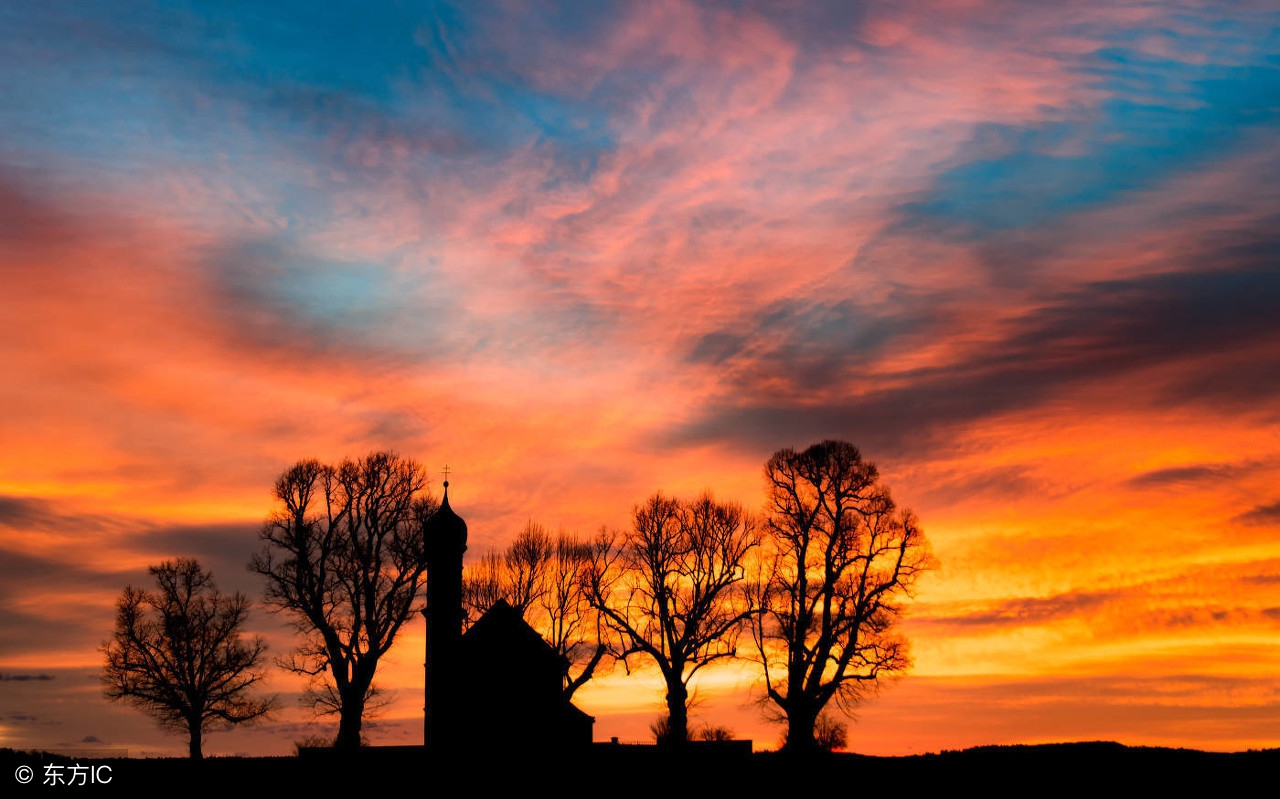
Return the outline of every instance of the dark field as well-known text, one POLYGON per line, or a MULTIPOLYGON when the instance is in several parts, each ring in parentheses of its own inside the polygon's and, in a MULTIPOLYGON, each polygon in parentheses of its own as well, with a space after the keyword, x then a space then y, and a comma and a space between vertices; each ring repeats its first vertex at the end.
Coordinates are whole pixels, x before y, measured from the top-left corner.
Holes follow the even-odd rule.
POLYGON ((803 759, 776 753, 745 754, 731 749, 705 749, 685 754, 662 753, 651 747, 597 745, 590 753, 570 759, 549 754, 493 750, 447 759, 432 758, 416 748, 371 748, 352 758, 314 749, 301 758, 211 758, 198 763, 182 759, 75 759, 41 753, 0 750, 4 787, 0 795, 161 796, 193 795, 230 797, 316 795, 399 796, 534 795, 683 797, 694 796, 917 796, 925 793, 1034 796, 1088 791, 1089 795, 1149 795, 1152 789, 1180 794, 1201 789, 1215 796, 1238 792, 1259 796, 1274 795, 1276 774, 1280 774, 1280 750, 1221 753, 1092 742, 1027 746, 986 747, 906 757, 872 757, 842 753, 803 759), (74 766, 109 766, 109 784, 94 783, 87 769, 73 770, 74 766), (24 765, 32 769, 30 783, 20 784, 16 775, 24 765), (46 785, 50 773, 77 784, 46 785))

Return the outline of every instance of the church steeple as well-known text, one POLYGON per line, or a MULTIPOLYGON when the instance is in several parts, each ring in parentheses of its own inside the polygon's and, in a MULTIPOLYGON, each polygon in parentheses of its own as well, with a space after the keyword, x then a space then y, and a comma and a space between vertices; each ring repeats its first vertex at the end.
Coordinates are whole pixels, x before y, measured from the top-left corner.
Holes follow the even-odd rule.
POLYGON ((458 729, 461 721, 458 691, 458 653, 463 621, 462 594, 462 563, 467 541, 467 524, 450 508, 448 493, 449 481, 443 482, 444 492, 440 508, 424 523, 424 544, 428 573, 427 584, 426 631, 424 743, 430 749, 443 750, 450 742, 449 731, 458 729))
MULTIPOLYGON (((459 557, 465 552, 468 532, 466 522, 454 512, 449 503, 448 491, 449 483, 447 479, 443 483, 444 493, 440 508, 426 521, 424 528, 424 540, 427 551, 427 560, 429 569, 436 557, 449 556, 456 550, 459 557)), ((462 599, 459 593, 459 604, 462 599)))

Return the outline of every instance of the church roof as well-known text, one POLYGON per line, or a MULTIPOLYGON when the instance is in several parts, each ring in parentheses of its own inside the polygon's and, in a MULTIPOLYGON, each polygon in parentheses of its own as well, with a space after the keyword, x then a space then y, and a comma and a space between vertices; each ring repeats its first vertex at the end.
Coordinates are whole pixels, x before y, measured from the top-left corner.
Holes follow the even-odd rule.
POLYGON ((533 662, 555 668, 558 679, 562 658, 550 644, 522 618, 519 612, 504 599, 500 599, 463 634, 464 648, 474 657, 500 657, 505 660, 520 662, 528 666, 533 662))

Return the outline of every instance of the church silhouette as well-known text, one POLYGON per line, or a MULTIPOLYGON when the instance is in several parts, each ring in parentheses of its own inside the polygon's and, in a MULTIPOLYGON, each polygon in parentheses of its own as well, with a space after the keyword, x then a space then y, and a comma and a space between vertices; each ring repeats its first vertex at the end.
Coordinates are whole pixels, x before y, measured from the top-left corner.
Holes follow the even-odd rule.
POLYGON ((463 634, 462 571, 467 539, 467 524, 450 506, 446 479, 441 507, 425 522, 424 535, 428 572, 427 589, 424 732, 425 747, 432 752, 461 752, 519 741, 526 748, 560 750, 591 747, 594 719, 576 707, 562 695, 563 657, 505 601, 499 601, 463 634))

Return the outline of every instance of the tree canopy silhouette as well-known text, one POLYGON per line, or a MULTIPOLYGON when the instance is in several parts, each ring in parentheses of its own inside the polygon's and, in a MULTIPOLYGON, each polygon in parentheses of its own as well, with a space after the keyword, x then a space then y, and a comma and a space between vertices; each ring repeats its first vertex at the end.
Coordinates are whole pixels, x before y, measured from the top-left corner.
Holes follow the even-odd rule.
POLYGON ((737 504, 716 502, 709 493, 687 502, 657 494, 633 509, 633 528, 622 534, 603 532, 584 577, 589 599, 620 640, 620 657, 624 663, 634 654, 650 658, 658 665, 666 685, 667 724, 664 742, 679 745, 688 741, 688 682, 706 664, 736 655, 739 630, 755 611, 745 588, 746 560, 759 541, 757 522, 737 504))
POLYGON ((463 583, 464 605, 470 621, 474 622, 500 600, 504 600, 565 659, 562 680, 563 696, 567 700, 594 675, 596 669, 609 653, 607 634, 600 616, 590 604, 582 577, 591 560, 592 546, 563 531, 554 537, 541 525, 530 521, 505 551, 490 550, 466 570, 463 583))
POLYGON ((276 610, 288 612, 306 639, 286 665, 294 671, 317 678, 307 697, 319 711, 339 714, 336 748, 358 748, 365 707, 377 693, 373 681, 380 658, 388 651, 403 624, 419 606, 419 597, 425 578, 423 524, 439 505, 425 490, 425 473, 417 462, 385 451, 331 465, 305 459, 287 470, 276 481, 274 496, 281 506, 267 520, 262 530, 263 550, 252 559, 249 569, 267 578, 266 601, 276 610))
POLYGON ((258 668, 266 648, 261 636, 245 641, 239 634, 250 609, 250 602, 242 593, 222 594, 217 588, 210 573, 202 569, 195 559, 176 559, 149 568, 159 590, 153 592, 127 586, 118 602, 114 636, 102 646, 106 661, 102 675, 106 697, 126 701, 155 716, 164 727, 189 734, 189 756, 194 759, 202 758, 203 734, 210 729, 262 719, 274 708, 274 698, 253 697, 249 690, 263 679, 258 668))
POLYGON ((933 564, 926 540, 913 513, 898 510, 887 489, 879 484, 877 467, 863 460, 857 448, 847 442, 827 440, 799 452, 786 448, 775 453, 765 466, 768 506, 762 574, 758 582, 760 613, 753 618, 753 632, 765 677, 767 698, 787 720, 786 748, 805 751, 815 748, 815 722, 831 700, 846 713, 885 675, 902 671, 909 665, 907 642, 896 630, 901 600, 908 596, 919 575, 933 564))

